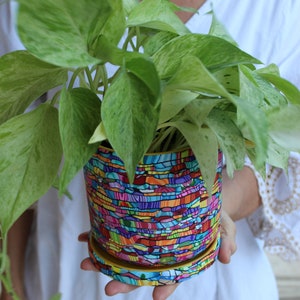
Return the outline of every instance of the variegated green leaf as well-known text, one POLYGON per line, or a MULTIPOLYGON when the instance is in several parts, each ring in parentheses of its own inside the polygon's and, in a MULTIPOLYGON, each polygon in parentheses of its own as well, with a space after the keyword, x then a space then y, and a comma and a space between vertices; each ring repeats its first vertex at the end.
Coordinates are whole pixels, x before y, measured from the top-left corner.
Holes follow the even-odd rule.
POLYGON ((212 21, 211 26, 209 32, 210 35, 216 36, 228 41, 229 42, 236 46, 237 46, 237 44, 236 42, 229 33, 227 29, 225 27, 218 19, 214 11, 211 11, 210 14, 212 14, 212 21))
POLYGON ((163 92, 162 97, 162 103, 160 113, 159 124, 160 124, 169 120, 179 113, 179 112, 193 100, 198 97, 198 94, 187 90, 174 89, 170 88, 166 88, 163 92))
POLYGON ((180 89, 185 90, 191 90, 191 91, 205 94, 209 94, 212 96, 217 96, 229 97, 228 93, 226 90, 208 70, 198 58, 194 56, 184 56, 176 72, 172 78, 168 82, 168 87, 180 89))
POLYGON ((28 50, 40 59, 56 65, 68 67, 85 66, 98 63, 99 59, 94 58, 90 53, 91 49, 96 38, 102 34, 115 41, 120 39, 124 32, 124 24, 125 18, 123 14, 122 0, 117 0, 112 2, 108 0, 87 0, 83 1, 63 0, 35 0, 29 1, 23 0, 19 0, 18 25, 18 32, 23 43, 28 50), (119 12, 116 16, 116 11, 119 12))
POLYGON ((245 150, 245 144, 244 139, 241 133, 237 127, 233 122, 227 115, 226 113, 222 111, 217 109, 213 109, 208 116, 205 122, 214 133, 216 136, 221 149, 225 157, 226 161, 226 167, 228 175, 232 177, 235 170, 241 169, 244 165, 244 161, 246 153, 245 150))
POLYGON ((61 137, 64 154, 64 163, 61 174, 59 184, 61 193, 65 191, 69 183, 75 176, 97 149, 97 144, 88 144, 89 140, 100 121, 100 101, 96 94, 85 88, 76 88, 69 91, 65 89, 61 93, 59 119, 61 137))
POLYGON ((155 131, 157 127, 159 112, 159 106, 153 95, 144 83, 138 78, 132 74, 123 71, 109 88, 104 98, 102 106, 102 119, 106 134, 113 148, 124 163, 130 180, 134 179, 135 170, 137 165, 149 147, 154 136, 155 131))
POLYGON ((263 71, 260 75, 274 85, 277 89, 283 93, 288 100, 290 102, 294 104, 300 104, 300 90, 293 84, 289 81, 277 75, 265 73, 263 71))
POLYGON ((213 185, 215 179, 217 166, 218 162, 218 144, 217 139, 214 133, 208 128, 200 128, 196 125, 188 121, 179 120, 170 124, 177 128, 184 136, 189 144, 199 164, 199 167, 206 187, 209 194, 211 194, 213 185))
POLYGON ((266 116, 264 112, 257 107, 249 103, 243 99, 235 96, 232 97, 235 99, 235 104, 237 108, 237 125, 245 138, 246 138, 253 142, 255 145, 256 150, 255 165, 259 170, 265 162, 267 158, 268 144, 268 125, 266 116))
POLYGON ((67 80, 67 70, 44 62, 31 55, 26 51, 15 51, 0 57, 0 124, 12 117, 24 112, 32 102, 49 90, 66 82, 67 80))
POLYGON ((189 32, 187 28, 182 22, 174 13, 175 6, 169 1, 163 0, 143 0, 133 9, 129 15, 127 22, 127 26, 130 27, 138 26, 167 31, 179 34, 185 34, 189 32))
POLYGON ((137 4, 138 6, 139 1, 137 0, 123 0, 123 3, 124 9, 126 13, 127 16, 137 4))
POLYGON ((267 117, 269 125, 269 131, 270 135, 274 140, 278 144, 288 150, 293 151, 300 151, 300 105, 294 105, 290 104, 280 108, 280 110, 275 110, 267 114, 267 117))
POLYGON ((18 217, 37 200, 46 193, 56 178, 62 156, 62 152, 58 126, 58 110, 47 104, 43 104, 33 111, 29 113, 21 115, 11 119, 0 126, 0 188, 1 192, 0 211, 0 221, 3 232, 6 232, 18 217))
POLYGON ((211 70, 215 70, 244 63, 247 64, 256 64, 261 62, 230 43, 220 38, 214 36, 199 34, 187 34, 173 39, 160 49, 153 55, 153 59, 159 73, 162 78, 168 78, 174 75, 183 58, 187 56, 194 56, 201 60, 205 67, 211 70))
POLYGON ((98 40, 97 45, 97 57, 104 61, 108 61, 113 64, 121 66, 127 69, 142 81, 150 90, 154 96, 153 100, 157 99, 160 93, 161 86, 160 85, 160 81, 155 66, 148 56, 142 53, 125 51, 118 48, 109 42, 105 37, 101 36, 98 40))
POLYGON ((224 99, 216 98, 198 98, 191 102, 185 107, 183 117, 197 125, 200 129, 206 121, 208 116, 214 107, 218 106, 218 105, 224 101, 224 99))

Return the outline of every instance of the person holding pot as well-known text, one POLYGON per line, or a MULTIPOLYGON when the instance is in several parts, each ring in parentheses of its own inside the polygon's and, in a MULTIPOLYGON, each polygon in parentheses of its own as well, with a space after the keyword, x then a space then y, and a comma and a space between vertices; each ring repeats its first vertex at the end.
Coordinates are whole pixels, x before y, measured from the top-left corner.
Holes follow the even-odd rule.
MULTIPOLYGON (((134 299, 175 300, 184 298, 214 300, 228 300, 236 299, 245 300, 256 299, 273 300, 278 299, 278 295, 275 278, 264 251, 266 249, 285 258, 292 259, 300 257, 300 202, 299 189, 300 155, 291 152, 288 179, 281 170, 268 166, 266 180, 262 179, 247 160, 243 170, 236 172, 233 179, 228 178, 224 169, 223 174, 223 199, 222 240, 219 258, 221 263, 217 262, 208 269, 192 279, 178 285, 159 286, 155 288, 130 286, 114 281, 99 273, 79 271, 80 260, 82 269, 95 271, 89 259, 85 259, 87 252, 86 243, 79 243, 75 240, 79 234, 88 230, 89 224, 84 185, 83 177, 80 173, 70 184, 69 190, 74 197, 73 202, 66 198, 58 199, 56 191, 52 190, 40 200, 38 204, 34 230, 30 239, 26 259, 25 282, 28 300, 47 300, 58 291, 62 294, 62 300, 102 299, 127 300, 134 299)), ((234 1, 173 0, 175 4, 193 7, 198 10, 198 14, 179 14, 192 32, 208 32, 211 15, 205 14, 211 10, 211 3, 217 16, 243 50, 257 57, 265 63, 277 62, 284 76, 299 86, 300 36, 294 33, 299 26, 298 12, 300 11, 300 3, 292 0, 283 2, 279 0, 264 0, 254 3, 250 0, 234 1)), ((86 242, 86 234, 81 234, 79 239, 86 242)))
MULTIPOLYGON (((228 178, 227 174, 223 171, 223 222, 227 223, 222 233, 222 246, 220 251, 219 260, 225 264, 217 263, 197 277, 180 284, 155 287, 152 295, 155 300, 188 298, 217 300, 236 299, 246 300, 255 299, 279 299, 275 279, 264 250, 277 254, 286 259, 300 259, 300 199, 299 195, 300 155, 296 153, 291 153, 289 163, 289 175, 288 179, 282 170, 269 166, 266 171, 267 175, 265 180, 255 171, 248 160, 243 170, 236 172, 233 179, 228 178), (235 222, 237 234, 236 240, 237 252, 231 257, 235 250, 235 243, 232 239, 235 228, 231 224, 231 219, 235 222)), ((293 1, 283 3, 279 1, 263 1, 254 4, 250 1, 209 1, 193 0, 187 1, 173 0, 174 3, 181 6, 192 7, 198 11, 199 15, 190 13, 182 12, 178 14, 192 31, 201 33, 209 27, 208 16, 202 15, 211 9, 211 4, 218 18, 225 26, 241 48, 260 59, 266 64, 274 62, 278 64, 285 77, 300 86, 299 78, 300 40, 299 36, 292 34, 293 28, 299 27, 299 21, 295 12, 300 10, 300 6, 293 1)), ((151 299, 151 290, 147 287, 140 288, 124 284, 113 280, 108 282, 105 288, 106 295, 116 296, 112 299, 151 299)), ((98 271, 87 257, 80 266, 85 270, 98 271)), ((83 234, 78 238, 82 241, 87 241, 87 235, 83 234)))
MULTIPOLYGON (((161 286, 153 289, 153 299, 179 299, 183 297, 195 299, 271 299, 278 299, 278 294, 275 279, 264 250, 268 250, 272 253, 276 253, 287 259, 300 259, 299 237, 300 221, 300 207, 291 203, 299 203, 299 193, 300 183, 298 179, 300 159, 299 154, 291 153, 289 173, 290 177, 286 178, 282 170, 268 166, 266 181, 256 172, 247 160, 244 169, 235 173, 233 180, 228 178, 226 172, 223 172, 223 221, 227 221, 227 214, 236 223, 237 237, 237 252, 231 257, 235 249, 230 230, 222 233, 222 246, 219 258, 223 263, 231 261, 228 265, 218 263, 198 276, 179 285, 161 286), (295 227, 285 219, 290 221, 295 218, 295 227)), ((198 10, 199 14, 179 13, 181 18, 193 32, 201 32, 209 27, 208 16, 203 14, 211 9, 211 3, 218 18, 225 26, 241 48, 257 57, 267 64, 273 62, 278 63, 285 77, 300 86, 299 78, 300 40, 298 36, 289 33, 299 25, 295 11, 299 11, 300 7, 293 1, 284 4, 279 1, 264 1, 254 4, 250 1, 189 1, 173 0, 176 5, 192 7, 198 10), (285 24, 284 28, 279 24, 285 24)), ((151 288, 140 288, 123 284, 116 281, 109 281, 105 287, 106 295, 117 295, 112 299, 151 299, 151 288)), ((84 269, 96 271, 89 259, 85 259, 80 266, 84 269)), ((82 234, 80 240, 86 241, 86 235, 82 234)))

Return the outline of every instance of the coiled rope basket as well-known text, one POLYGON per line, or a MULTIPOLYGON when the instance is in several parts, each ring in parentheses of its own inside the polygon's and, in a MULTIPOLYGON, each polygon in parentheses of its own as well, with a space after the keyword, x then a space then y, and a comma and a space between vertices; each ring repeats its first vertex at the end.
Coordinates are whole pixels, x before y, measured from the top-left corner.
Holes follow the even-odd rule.
POLYGON ((85 166, 84 170, 90 217, 91 227, 89 241, 89 253, 97 269, 108 276, 125 283, 136 285, 163 285, 181 282, 198 274, 210 266, 215 260, 218 254, 220 242, 219 226, 220 226, 222 153, 219 153, 215 180, 211 197, 209 197, 203 183, 199 166, 191 150, 187 149, 175 152, 145 155, 142 162, 138 165, 134 183, 129 184, 123 163, 114 151, 101 146, 85 166))

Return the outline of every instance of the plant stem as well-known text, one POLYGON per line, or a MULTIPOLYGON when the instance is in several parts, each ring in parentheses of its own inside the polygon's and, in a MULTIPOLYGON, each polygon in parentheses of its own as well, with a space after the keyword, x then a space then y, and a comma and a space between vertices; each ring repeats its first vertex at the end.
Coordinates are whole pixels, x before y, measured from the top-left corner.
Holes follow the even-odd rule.
POLYGON ((140 28, 138 27, 136 27, 136 48, 137 52, 140 47, 141 45, 141 39, 140 28))
POLYGON ((157 138, 154 140, 149 150, 151 152, 157 152, 161 151, 162 145, 162 143, 170 133, 172 130, 172 128, 168 127, 166 128, 162 128, 158 134, 157 138))
POLYGON ((55 106, 58 100, 58 98, 60 94, 61 91, 60 90, 56 92, 52 99, 50 103, 52 106, 55 106))
POLYGON ((95 92, 96 92, 97 88, 95 87, 94 82, 92 78, 91 73, 88 67, 85 68, 85 73, 87 77, 89 84, 91 90, 95 92))
POLYGON ((173 128, 169 128, 171 129, 168 134, 165 138, 165 142, 163 144, 162 151, 168 151, 166 150, 170 149, 170 145, 172 142, 173 138, 175 134, 175 129, 173 128))
POLYGON ((8 294, 12 297, 13 300, 21 300, 15 292, 13 288, 11 279, 10 274, 0 274, 0 281, 2 282, 3 286, 8 294))
POLYGON ((80 72, 78 75, 79 81, 80 79, 80 87, 84 87, 85 88, 90 89, 89 83, 88 85, 86 82, 86 80, 84 72, 80 72))
POLYGON ((82 71, 82 70, 83 69, 80 68, 76 69, 73 73, 68 85, 68 88, 69 90, 73 88, 75 81, 77 77, 82 71))
POLYGON ((188 146, 188 145, 185 138, 184 137, 177 129, 174 122, 168 122, 161 124, 158 126, 158 130, 159 130, 156 137, 153 142, 149 148, 148 152, 157 152, 174 150, 183 148, 188 146))
POLYGON ((98 92, 99 84, 101 78, 102 88, 103 86, 103 91, 101 91, 101 93, 105 94, 106 89, 107 90, 109 82, 108 81, 108 77, 106 67, 103 65, 99 65, 98 67, 97 65, 96 73, 94 79, 94 83, 97 88, 97 92, 98 92))
POLYGON ((133 48, 134 50, 135 47, 132 42, 132 39, 134 36, 135 31, 134 28, 130 28, 127 36, 122 47, 123 50, 127 50, 129 44, 131 44, 131 45, 133 48))
POLYGON ((1 263, 0 270, 0 274, 3 274, 5 270, 6 264, 5 262, 7 250, 7 234, 3 234, 2 229, 1 227, 0 229, 0 236, 1 240, 0 247, 1 251, 0 253, 1 263))
POLYGON ((2 240, 2 244, 0 258, 1 258, 0 277, 0 281, 3 285, 7 293, 11 296, 13 300, 20 300, 13 288, 11 277, 10 269, 10 265, 9 258, 7 254, 7 234, 2 235, 2 232, 1 234, 2 240))

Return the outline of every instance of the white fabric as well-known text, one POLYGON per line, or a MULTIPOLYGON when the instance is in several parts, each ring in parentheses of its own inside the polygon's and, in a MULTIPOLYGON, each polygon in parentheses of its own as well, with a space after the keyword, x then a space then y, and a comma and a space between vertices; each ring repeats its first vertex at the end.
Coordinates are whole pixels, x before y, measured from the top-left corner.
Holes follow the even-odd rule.
MULTIPOLYGON (((247 220, 237 222, 237 238, 238 250, 229 265, 223 265, 218 262, 197 277, 180 285, 170 300, 194 299, 219 300, 278 300, 276 284, 271 268, 263 250, 264 242, 270 250, 283 253, 283 248, 279 251, 275 241, 279 241, 282 248, 282 238, 289 243, 288 249, 292 249, 300 239, 299 230, 300 215, 299 200, 299 156, 292 157, 296 172, 290 172, 290 185, 297 185, 297 193, 286 192, 283 197, 278 187, 279 181, 274 182, 272 175, 266 184, 259 180, 265 211, 261 211, 247 220), (285 197, 290 197, 289 202, 294 204, 291 211, 294 218, 290 219, 272 209, 273 193, 267 190, 275 184, 275 197, 281 200, 285 197), (266 241, 255 239, 248 223, 256 234, 266 241), (288 240, 294 237, 294 242, 288 240)), ((108 299, 119 300, 145 300, 152 299, 152 288, 140 288, 128 294, 111 297, 104 296, 104 286, 110 279, 98 273, 81 271, 79 267, 80 261, 87 256, 87 245, 77 242, 77 234, 89 230, 89 222, 82 173, 73 180, 69 188, 73 196, 72 202, 66 198, 58 199, 56 191, 52 190, 40 200, 35 228, 28 251, 28 264, 25 278, 29 300, 47 300, 57 292, 62 292, 62 300, 104 300, 108 299)), ((206 3, 200 10, 199 15, 195 15, 187 24, 193 32, 207 32, 210 20, 209 15, 202 15, 211 9, 210 2, 213 2, 213 7, 218 17, 226 26, 231 35, 237 40, 241 48, 257 57, 266 64, 273 62, 279 65, 283 76, 300 86, 300 37, 299 33, 300 23, 300 0, 262 0, 258 1, 246 0, 214 0, 206 3)), ((1 34, 7 35, 5 19, 1 13, 1 34)), ((21 44, 4 46, 15 49, 21 44)), ((290 251, 289 257, 295 256, 295 252, 290 251)), ((5 45, 1 35, 1 46, 5 45)), ((8 11, 4 16, 9 17, 8 11)))
MULTIPOLYGON (((300 169, 299 167, 300 157, 299 153, 291 153, 289 160, 289 166, 287 175, 280 169, 269 166, 267 166, 267 180, 263 180, 260 174, 256 172, 256 176, 258 180, 261 197, 264 205, 254 213, 248 220, 254 234, 264 240, 264 249, 273 254, 277 254, 287 260, 300 260, 300 219, 299 215, 300 207, 300 169)), ((251 164, 245 163, 248 165, 253 169, 251 164)))
POLYGON ((0 55, 2 55, 8 52, 16 50, 23 49, 23 46, 18 37, 16 32, 15 23, 16 2, 11 2, 9 5, 0 3, 0 55))

